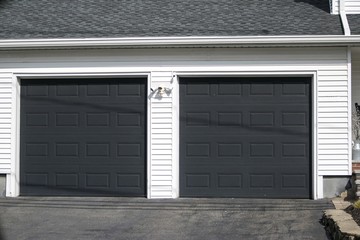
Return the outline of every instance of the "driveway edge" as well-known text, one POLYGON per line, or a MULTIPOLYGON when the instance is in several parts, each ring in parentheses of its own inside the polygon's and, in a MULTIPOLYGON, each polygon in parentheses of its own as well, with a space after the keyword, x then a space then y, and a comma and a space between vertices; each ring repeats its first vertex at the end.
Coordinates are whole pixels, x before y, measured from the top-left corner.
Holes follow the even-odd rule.
POLYGON ((334 240, 360 240, 360 228, 354 220, 351 215, 344 211, 345 208, 350 205, 349 203, 344 201, 341 199, 333 199, 333 203, 336 209, 325 210, 323 215, 322 222, 325 227, 326 231, 332 236, 334 240))

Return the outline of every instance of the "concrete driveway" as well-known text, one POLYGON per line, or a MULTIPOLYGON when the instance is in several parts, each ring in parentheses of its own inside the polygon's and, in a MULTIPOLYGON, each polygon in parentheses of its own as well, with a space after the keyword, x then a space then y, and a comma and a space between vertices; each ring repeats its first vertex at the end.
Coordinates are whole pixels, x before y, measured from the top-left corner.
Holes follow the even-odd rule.
POLYGON ((0 239, 10 240, 31 239, 122 239, 204 239, 208 240, 215 239, 318 239, 328 239, 322 225, 318 222, 322 216, 322 211, 333 207, 329 200, 270 200, 248 199, 187 199, 165 200, 152 200, 137 198, 123 198, 53 197, 49 198, 39 197, 23 197, 19 198, 0 198, 0 220, 1 232, 0 239))

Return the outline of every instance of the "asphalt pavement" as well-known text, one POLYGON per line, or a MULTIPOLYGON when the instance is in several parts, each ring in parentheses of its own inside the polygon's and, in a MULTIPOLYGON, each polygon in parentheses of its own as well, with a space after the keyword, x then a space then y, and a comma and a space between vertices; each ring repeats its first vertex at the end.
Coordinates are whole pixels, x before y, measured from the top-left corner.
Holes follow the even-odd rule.
POLYGON ((152 239, 156 240, 199 239, 211 240, 216 239, 264 239, 268 240, 277 239, 313 239, 320 240, 328 238, 324 229, 320 222, 324 210, 334 208, 330 200, 282 200, 248 199, 175 199, 152 200, 140 198, 80 197, 21 197, 17 198, 0 198, 0 240, 13 240, 32 239, 36 240, 69 239, 82 239, 86 240, 97 239, 152 239))

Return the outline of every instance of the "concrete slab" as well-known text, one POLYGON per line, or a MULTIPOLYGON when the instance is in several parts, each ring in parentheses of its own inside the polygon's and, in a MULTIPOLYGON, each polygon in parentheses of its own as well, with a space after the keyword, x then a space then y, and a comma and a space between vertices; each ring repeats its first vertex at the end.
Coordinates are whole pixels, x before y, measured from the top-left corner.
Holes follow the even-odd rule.
POLYGON ((250 199, 186 199, 152 200, 137 198, 51 198, 25 197, 27 198, 0 199, 0 239, 45 239, 49 240, 56 239, 168 239, 176 240, 181 239, 268 239, 328 239, 320 220, 323 214, 323 210, 333 208, 330 200, 272 200, 250 199))
POLYGON ((352 204, 348 201, 345 201, 343 198, 339 197, 337 198, 333 198, 332 201, 336 209, 345 209, 352 204))

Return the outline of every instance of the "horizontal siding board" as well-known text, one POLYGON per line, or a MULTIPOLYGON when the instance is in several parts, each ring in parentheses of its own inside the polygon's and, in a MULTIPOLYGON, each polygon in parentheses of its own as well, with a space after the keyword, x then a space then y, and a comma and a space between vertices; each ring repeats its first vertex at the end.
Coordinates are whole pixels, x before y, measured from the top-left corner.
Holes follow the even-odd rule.
POLYGON ((327 165, 332 165, 330 166, 339 165, 344 165, 348 162, 345 160, 323 160, 321 164, 322 166, 327 165))
POLYGON ((152 184, 150 185, 155 186, 171 186, 172 182, 171 180, 152 180, 152 184))
POLYGON ((170 175, 157 175, 153 173, 152 176, 152 180, 155 181, 170 181, 172 180, 172 176, 170 175))
POLYGON ((11 154, 11 148, 5 147, 1 147, 0 150, 0 154, 11 154))
POLYGON ((338 128, 345 129, 346 127, 346 130, 349 124, 347 122, 345 123, 319 123, 318 125, 318 129, 322 129, 326 128, 324 129, 338 128))
POLYGON ((11 173, 11 164, 9 163, 1 163, 0 161, 0 174, 7 174, 11 173))
POLYGON ((337 76, 342 76, 346 78, 347 78, 347 74, 348 74, 347 70, 338 70, 334 71, 330 70, 332 71, 326 70, 327 71, 321 70, 323 71, 319 71, 318 74, 319 77, 326 76, 331 77, 329 78, 337 76))
MULTIPOLYGON (((349 156, 345 154, 335 154, 333 155, 319 155, 319 160, 337 160, 335 161, 341 160, 347 160, 346 163, 349 159, 349 156)), ((319 161, 319 165, 323 164, 321 163, 323 162, 319 161)), ((342 161, 344 162, 346 161, 342 161)))
POLYGON ((152 149, 155 150, 170 150, 172 149, 172 145, 171 143, 169 144, 162 143, 160 146, 160 144, 156 144, 152 145, 152 149))
POLYGON ((321 92, 334 92, 339 93, 337 92, 347 93, 348 89, 348 87, 346 86, 319 86, 318 90, 321 92))
MULTIPOLYGON (((152 154, 152 158, 154 161, 155 164, 155 161, 160 161, 164 162, 165 161, 169 161, 171 164, 172 154, 171 156, 168 152, 167 154, 152 154)), ((155 151, 157 150, 154 150, 151 152, 155 151)))
MULTIPOLYGON (((154 128, 153 130, 152 128, 152 133, 157 134, 157 133, 161 134, 165 134, 167 133, 171 134, 172 133, 172 129, 167 129, 163 128, 165 129, 158 128, 154 128)), ((0 126, 1 128, 1 124, 0 126)))
POLYGON ((324 144, 329 145, 346 144, 348 145, 348 139, 346 138, 319 138, 318 140, 318 144, 319 146, 324 144))
POLYGON ((348 145, 346 144, 337 143, 335 144, 329 144, 323 145, 325 144, 319 144, 318 149, 321 150, 325 150, 330 149, 328 150, 344 149, 348 150, 348 145))
MULTIPOLYGON (((334 116, 334 112, 327 111, 325 112, 319 112, 318 115, 319 118, 333 118, 334 116)), ((337 118, 347 118, 348 115, 347 112, 344 112, 343 109, 338 109, 341 110, 337 112, 336 115, 337 118)))
POLYGON ((156 186, 156 190, 159 191, 170 191, 173 189, 171 187, 167 186, 156 186))
POLYGON ((168 144, 172 146, 172 139, 170 138, 152 138, 151 142, 152 144, 152 146, 156 146, 164 144, 164 145, 168 145, 168 144))
POLYGON ((318 111, 322 111, 324 109, 335 107, 343 107, 347 109, 348 106, 348 102, 346 101, 340 101, 338 102, 319 102, 317 103, 318 107, 318 111))
POLYGON ((163 107, 159 107, 155 106, 152 108, 152 112, 153 114, 160 113, 170 113, 171 115, 172 111, 171 106, 165 108, 163 107))
MULTIPOLYGON (((319 118, 318 121, 320 123, 346 123, 348 122, 348 118, 344 117, 343 118, 339 117, 334 117, 330 118, 319 118)), ((336 137, 335 135, 334 137, 336 137)))
POLYGON ((320 107, 319 105, 318 111, 318 115, 320 118, 322 114, 332 113, 332 118, 334 115, 339 116, 339 114, 343 114, 345 113, 347 117, 348 111, 348 107, 346 103, 346 106, 336 107, 338 106, 331 107, 325 106, 327 107, 320 107))
MULTIPOLYGON (((319 76, 318 74, 318 80, 321 81, 346 81, 347 79, 347 75, 343 75, 327 76, 319 76)), ((335 70, 334 72, 336 72, 335 70)))
POLYGON ((327 96, 325 97, 323 96, 318 98, 318 102, 329 102, 327 103, 334 102, 346 102, 348 101, 348 97, 343 97, 331 96, 327 96))
POLYGON ((343 164, 331 165, 322 165, 320 164, 318 168, 319 168, 320 171, 327 171, 331 170, 340 171, 342 170, 345 171, 347 170, 347 166, 343 164))
POLYGON ((152 129, 172 129, 173 124, 171 123, 153 123, 152 125, 152 129))
POLYGON ((160 170, 156 169, 152 171, 152 175, 155 176, 170 176, 172 175, 172 171, 170 170, 160 170))
POLYGON ((172 165, 170 164, 156 164, 152 163, 151 165, 152 169, 161 170, 169 170, 171 171, 172 169, 172 165))
POLYGON ((321 97, 346 97, 347 95, 347 91, 320 91, 320 88, 318 94, 319 99, 321 97))
POLYGON ((340 87, 345 90, 347 90, 347 81, 341 80, 335 81, 331 81, 325 80, 327 81, 320 81, 319 80, 318 85, 320 88, 321 90, 324 87, 340 87), (344 88, 345 86, 346 88, 346 89, 344 88))
MULTIPOLYGON (((333 150, 329 149, 319 149, 318 152, 318 154, 326 155, 333 154, 348 154, 348 149, 337 149, 333 150)), ((324 164, 323 162, 320 164, 324 164)))
POLYGON ((172 121, 172 117, 166 118, 160 118, 152 117, 152 122, 157 123, 163 123, 167 124, 171 122, 172 121))
POLYGON ((330 133, 344 133, 342 132, 347 131, 347 128, 339 128, 333 127, 335 128, 322 128, 318 129, 318 133, 320 134, 325 133, 325 134, 330 133))
POLYGON ((340 134, 317 134, 319 135, 318 138, 321 139, 348 139, 348 133, 342 133, 340 134))
MULTIPOLYGON (((152 112, 152 119, 172 119, 172 113, 162 113, 152 112)), ((170 123, 172 122, 170 121, 169 121, 170 123)))
POLYGON ((152 149, 151 154, 152 152, 153 157, 154 156, 156 155, 157 157, 165 155, 167 155, 167 159, 171 159, 172 149, 152 149))

